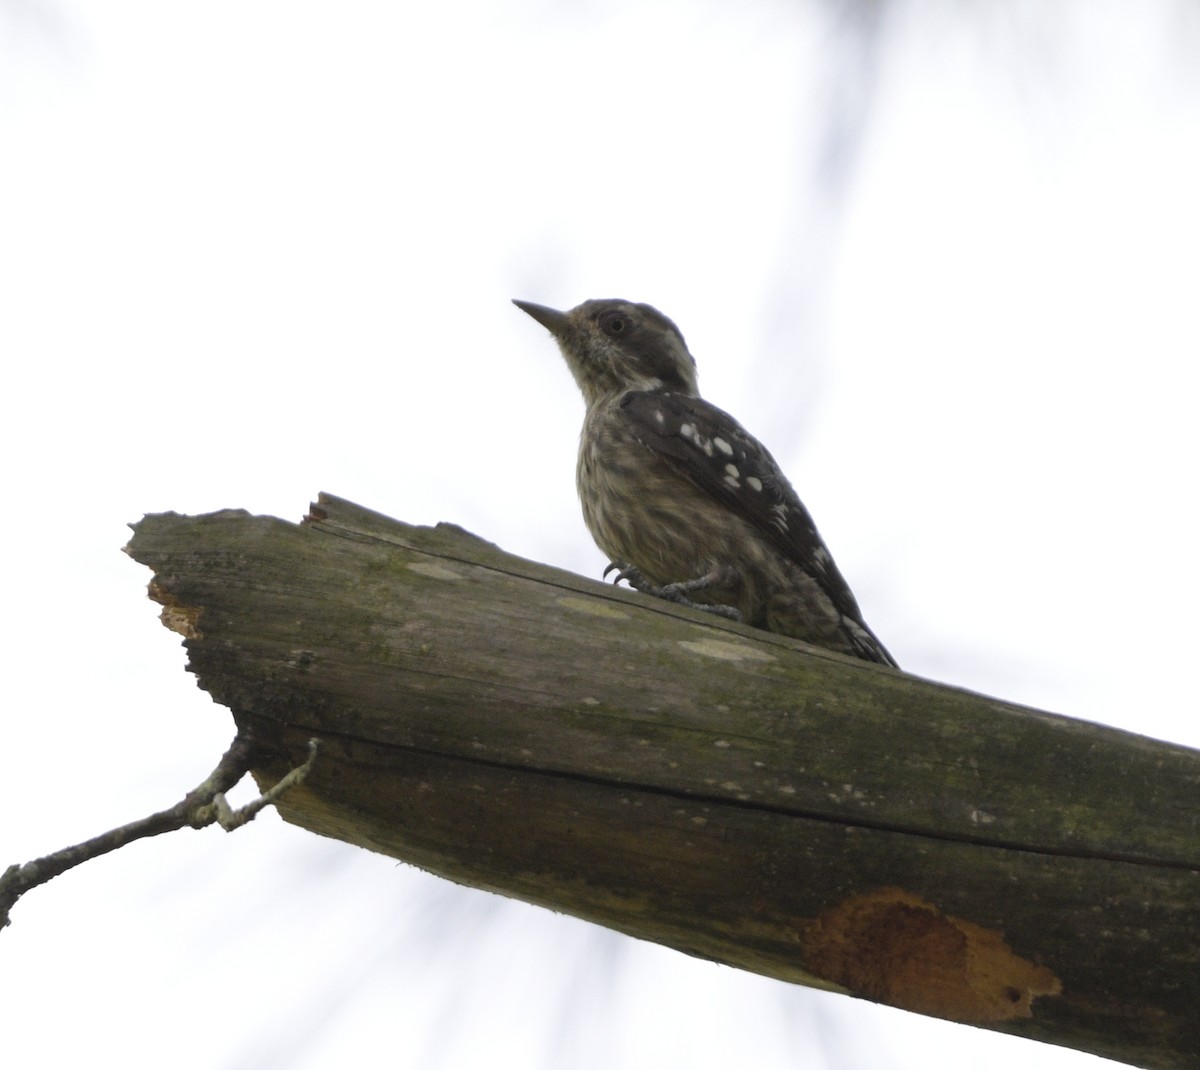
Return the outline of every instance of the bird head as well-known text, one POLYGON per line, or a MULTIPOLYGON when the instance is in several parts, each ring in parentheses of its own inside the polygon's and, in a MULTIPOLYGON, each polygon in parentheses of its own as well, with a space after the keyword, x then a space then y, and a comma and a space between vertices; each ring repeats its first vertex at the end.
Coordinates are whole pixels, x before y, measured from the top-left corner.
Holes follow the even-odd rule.
POLYGON ((519 300, 513 302, 552 333, 589 406, 607 396, 629 390, 665 389, 693 396, 699 396, 695 361, 675 323, 651 306, 618 299, 589 300, 566 312, 519 300))

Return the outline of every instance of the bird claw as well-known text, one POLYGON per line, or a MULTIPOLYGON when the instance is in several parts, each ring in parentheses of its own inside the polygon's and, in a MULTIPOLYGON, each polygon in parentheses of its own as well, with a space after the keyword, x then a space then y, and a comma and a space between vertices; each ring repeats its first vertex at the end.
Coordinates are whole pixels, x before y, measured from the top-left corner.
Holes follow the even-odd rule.
POLYGON ((634 566, 611 562, 604 570, 602 578, 607 579, 610 572, 617 571, 612 581, 615 586, 623 580, 628 582, 636 590, 646 590, 651 586, 640 571, 634 566))

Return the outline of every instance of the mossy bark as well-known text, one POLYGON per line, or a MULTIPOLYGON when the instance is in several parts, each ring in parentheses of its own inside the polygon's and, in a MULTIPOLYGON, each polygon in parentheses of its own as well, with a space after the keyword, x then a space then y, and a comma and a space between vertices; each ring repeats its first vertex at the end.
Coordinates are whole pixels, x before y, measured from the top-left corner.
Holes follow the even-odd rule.
POLYGON ((233 510, 200 517, 152 515, 137 524, 129 552, 156 573, 150 588, 168 624, 185 633, 191 671, 257 745, 259 783, 267 787, 304 758, 311 736, 322 744, 310 776, 276 803, 285 820, 393 856, 465 884, 501 892, 695 954, 790 981, 832 987, 922 1012, 984 1025, 1148 1067, 1200 1067, 1200 753, 1017 706, 848 658, 516 558, 450 525, 419 529, 324 495, 301 526, 233 510))

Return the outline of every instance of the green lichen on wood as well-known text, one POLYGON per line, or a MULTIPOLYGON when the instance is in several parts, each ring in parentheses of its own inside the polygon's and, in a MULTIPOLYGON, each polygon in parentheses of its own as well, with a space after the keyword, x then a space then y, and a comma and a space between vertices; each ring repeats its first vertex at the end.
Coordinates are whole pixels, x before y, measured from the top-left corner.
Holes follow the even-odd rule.
POLYGON ((1194 920, 1200 907, 1200 857, 1196 826, 1200 755, 1187 749, 994 700, 830 653, 517 558, 450 525, 416 528, 325 496, 304 526, 231 511, 207 517, 148 516, 137 528, 130 552, 157 572, 154 591, 197 629, 186 642, 193 673, 261 748, 256 773, 264 787, 303 760, 310 736, 324 741, 308 780, 277 803, 285 819, 471 884, 579 915, 634 935, 777 977, 812 983, 801 936, 838 904, 900 886, 893 913, 917 901, 969 925, 983 926, 1023 961, 1047 964, 1062 984, 1012 1003, 1032 1017, 992 1025, 1149 1067, 1200 1066, 1200 982, 1195 966, 1194 920))

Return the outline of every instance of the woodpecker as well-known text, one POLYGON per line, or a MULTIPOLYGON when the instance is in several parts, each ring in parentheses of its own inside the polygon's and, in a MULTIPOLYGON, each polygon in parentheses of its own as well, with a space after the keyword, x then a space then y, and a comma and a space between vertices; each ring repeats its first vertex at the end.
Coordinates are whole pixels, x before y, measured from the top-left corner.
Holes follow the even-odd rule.
POLYGON ((652 306, 618 299, 589 300, 566 312, 514 299, 514 303, 553 334, 587 404, 577 461, 577 487, 587 528, 611 562, 607 570, 640 591, 719 614, 865 660, 892 666, 897 664, 863 620, 859 607, 803 504, 768 450, 730 415, 700 397, 695 362, 676 324, 652 306))

